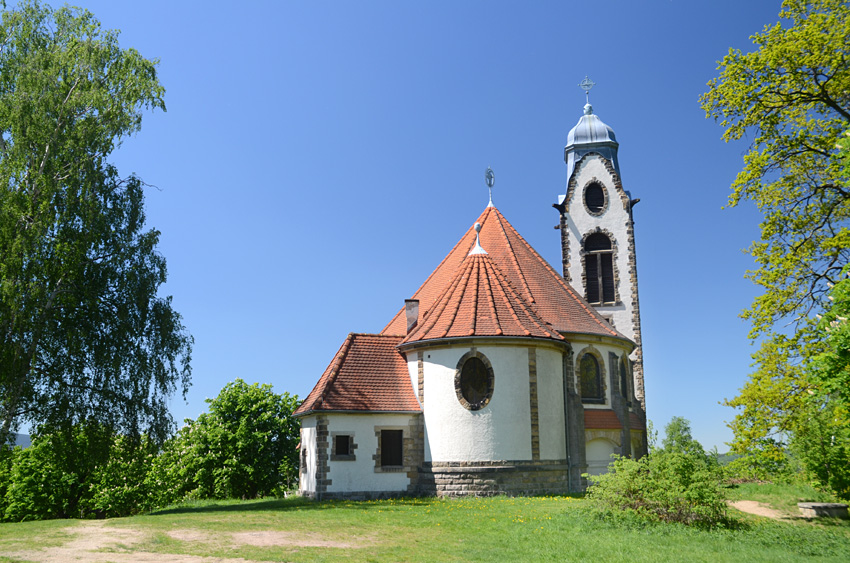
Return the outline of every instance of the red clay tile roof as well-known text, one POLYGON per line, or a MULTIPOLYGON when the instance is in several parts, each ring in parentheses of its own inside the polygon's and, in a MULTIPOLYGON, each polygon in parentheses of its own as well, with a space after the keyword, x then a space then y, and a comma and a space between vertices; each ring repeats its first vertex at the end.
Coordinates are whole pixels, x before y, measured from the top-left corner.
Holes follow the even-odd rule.
POLYGON ((514 336, 544 338, 559 340, 564 339, 551 325, 539 317, 530 303, 516 290, 488 254, 473 254, 466 257, 449 283, 417 327, 402 342, 411 342, 451 337, 480 336, 514 336))
MULTIPOLYGON (((613 410, 591 409, 586 409, 584 412, 585 428, 592 429, 621 429, 622 427, 616 414, 613 410)), ((636 413, 629 412, 630 430, 645 430, 644 423, 636 413)))
POLYGON ((585 428, 590 429, 621 429, 622 427, 614 411, 613 410, 591 409, 585 409, 584 416, 585 428))
POLYGON ((421 412, 421 408, 414 394, 406 362, 396 347, 403 340, 401 336, 350 333, 316 385, 294 414, 304 415, 317 411, 421 412))
MULTIPOLYGON (((482 224, 480 235, 481 245, 492 261, 509 281, 516 295, 533 308, 535 315, 561 333, 579 333, 610 336, 625 338, 594 310, 517 232, 495 207, 487 207, 477 221, 482 224)), ((458 273, 475 242, 475 231, 471 227, 412 297, 419 300, 421 318, 425 320, 452 282, 457 279, 458 273)), ((406 318, 402 308, 383 330, 381 334, 404 334, 406 330, 406 318)))

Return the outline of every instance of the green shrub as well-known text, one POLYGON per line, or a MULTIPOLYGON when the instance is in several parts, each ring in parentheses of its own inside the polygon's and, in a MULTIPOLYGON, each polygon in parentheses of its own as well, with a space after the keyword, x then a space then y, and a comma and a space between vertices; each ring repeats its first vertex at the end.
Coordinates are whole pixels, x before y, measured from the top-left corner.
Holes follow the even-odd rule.
POLYGON ((147 477, 157 449, 145 435, 135 443, 127 436, 117 435, 113 440, 109 458, 102 464, 96 467, 88 481, 88 493, 83 503, 84 513, 105 517, 125 516, 140 513, 155 507, 149 481, 147 477))
POLYGON ((5 489, 1 504, 3 509, 0 519, 8 521, 121 516, 137 513, 149 507, 146 475, 155 447, 144 437, 135 442, 125 436, 113 434, 109 429, 101 426, 80 424, 66 429, 49 431, 43 429, 33 437, 32 445, 25 449, 16 448, 0 455, 0 490, 5 489))
POLYGON ((710 528, 727 523, 725 500, 720 490, 721 472, 718 465, 711 462, 707 456, 659 450, 638 460, 617 458, 607 474, 588 477, 591 482, 587 497, 594 508, 602 512, 623 511, 643 518, 710 528))
POLYGON ((298 464, 296 445, 299 439, 299 422, 291 416, 298 405, 298 398, 287 393, 275 394, 270 385, 247 384, 241 378, 225 386, 216 398, 207 401, 210 405, 209 413, 201 414, 196 421, 189 420, 154 462, 148 477, 157 505, 164 506, 184 499, 233 498, 248 499, 271 495, 291 485, 297 476, 298 464))

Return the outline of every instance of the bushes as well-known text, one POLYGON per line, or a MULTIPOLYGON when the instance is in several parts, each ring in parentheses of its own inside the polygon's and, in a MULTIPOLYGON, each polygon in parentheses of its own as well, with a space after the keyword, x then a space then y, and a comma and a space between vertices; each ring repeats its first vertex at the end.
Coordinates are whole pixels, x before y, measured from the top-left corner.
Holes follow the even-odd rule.
POLYGON ((163 506, 188 498, 252 498, 274 494, 288 487, 298 475, 296 446, 299 436, 299 422, 291 416, 298 404, 297 396, 274 394, 270 385, 249 385, 239 379, 225 387, 216 399, 209 401, 211 411, 190 422, 160 448, 145 436, 134 439, 114 432, 104 425, 80 424, 60 429, 42 428, 33 438, 31 447, 23 449, 0 445, 0 521, 126 516, 163 506))
POLYGON ((587 496, 595 507, 603 511, 624 510, 649 519, 706 527, 714 527, 726 522, 726 505, 720 489, 721 473, 718 465, 712 464, 707 457, 677 452, 671 452, 660 450, 638 460, 626 458, 617 458, 607 474, 589 477, 592 483, 587 496))
POLYGON ((254 498, 270 495, 289 487, 297 476, 298 464, 296 445, 299 438, 299 422, 291 416, 298 405, 298 398, 285 392, 281 395, 273 393, 270 385, 248 385, 240 378, 223 388, 217 398, 209 400, 210 412, 201 415, 196 422, 190 420, 154 462, 149 478, 162 506, 186 498, 254 498))
POLYGON ((616 458, 607 474, 588 477, 592 484, 587 495, 595 508, 603 512, 622 511, 649 519, 711 528, 726 523, 726 501, 720 489, 723 472, 714 456, 706 454, 701 444, 691 436, 690 422, 681 417, 674 417, 665 428, 664 448, 654 450, 639 460, 616 458))
POLYGON ((0 462, 0 520, 15 521, 61 518, 109 517, 133 514, 146 509, 147 490, 143 485, 145 473, 154 453, 152 445, 144 438, 134 443, 127 437, 113 434, 103 426, 80 424, 64 430, 44 431, 34 436, 32 445, 25 449, 4 447, 0 462))

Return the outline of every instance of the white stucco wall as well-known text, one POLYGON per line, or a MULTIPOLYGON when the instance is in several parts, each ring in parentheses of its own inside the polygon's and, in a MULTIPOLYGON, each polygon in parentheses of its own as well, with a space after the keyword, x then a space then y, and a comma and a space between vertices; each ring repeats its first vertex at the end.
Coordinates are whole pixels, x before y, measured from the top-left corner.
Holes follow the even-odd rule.
POLYGON ((374 457, 378 447, 378 439, 376 435, 376 427, 403 430, 405 439, 409 433, 410 415, 396 414, 341 414, 327 413, 329 440, 328 476, 332 483, 326 488, 328 492, 406 491, 410 481, 405 471, 382 472, 376 470, 374 457), (333 442, 332 438, 334 434, 345 434, 353 436, 355 460, 349 461, 333 461, 329 458, 333 452, 333 442))
POLYGON ((303 493, 315 493, 316 489, 316 416, 308 416, 301 419, 301 428, 300 432, 301 444, 301 448, 307 452, 306 461, 307 459, 306 471, 300 471, 299 490, 303 493))
POLYGON ((587 233, 595 231, 598 227, 612 235, 615 246, 615 262, 617 273, 617 292, 620 302, 615 306, 596 307, 603 314, 612 317, 616 329, 629 338, 634 339, 634 329, 632 323, 631 298, 632 292, 629 270, 629 255, 628 236, 629 214, 623 205, 621 197, 622 191, 615 186, 614 179, 605 166, 603 159, 597 155, 587 155, 576 172, 576 188, 567 203, 567 226, 570 239, 569 249, 570 257, 569 271, 571 280, 571 285, 584 295, 582 272, 581 241, 587 233), (587 212, 584 202, 584 189, 594 178, 603 185, 607 194, 607 205, 602 215, 592 215, 587 212))
MULTIPOLYGON (((490 402, 478 411, 466 410, 458 400, 454 381, 458 360, 471 349, 470 345, 441 348, 427 348, 424 352, 424 384, 425 460, 435 462, 514 460, 532 460, 531 435, 531 415, 529 395, 528 343, 513 345, 479 345, 474 348, 488 358, 494 372, 494 391, 490 402)), ((541 427, 541 453, 552 459, 564 457, 563 434, 563 392, 557 379, 562 378, 560 353, 552 347, 538 348, 538 387, 540 396, 545 396, 538 408, 541 427)))
POLYGON ((538 347, 537 352, 538 415, 539 430, 540 460, 562 460, 566 458, 563 374, 563 354, 561 350, 550 348, 538 347))

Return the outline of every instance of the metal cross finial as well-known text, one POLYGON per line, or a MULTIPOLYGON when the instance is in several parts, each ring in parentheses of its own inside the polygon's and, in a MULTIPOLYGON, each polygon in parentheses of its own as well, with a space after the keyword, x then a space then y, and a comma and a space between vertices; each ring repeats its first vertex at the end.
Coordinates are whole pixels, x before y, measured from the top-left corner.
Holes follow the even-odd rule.
POLYGON ((495 180, 495 176, 493 170, 488 166, 485 172, 485 182, 488 187, 490 195, 490 199, 488 207, 493 207, 492 198, 492 189, 494 185, 495 180))
POLYGON ((596 83, 589 79, 587 75, 578 85, 585 91, 586 95, 586 100, 589 104, 589 92, 596 83))

